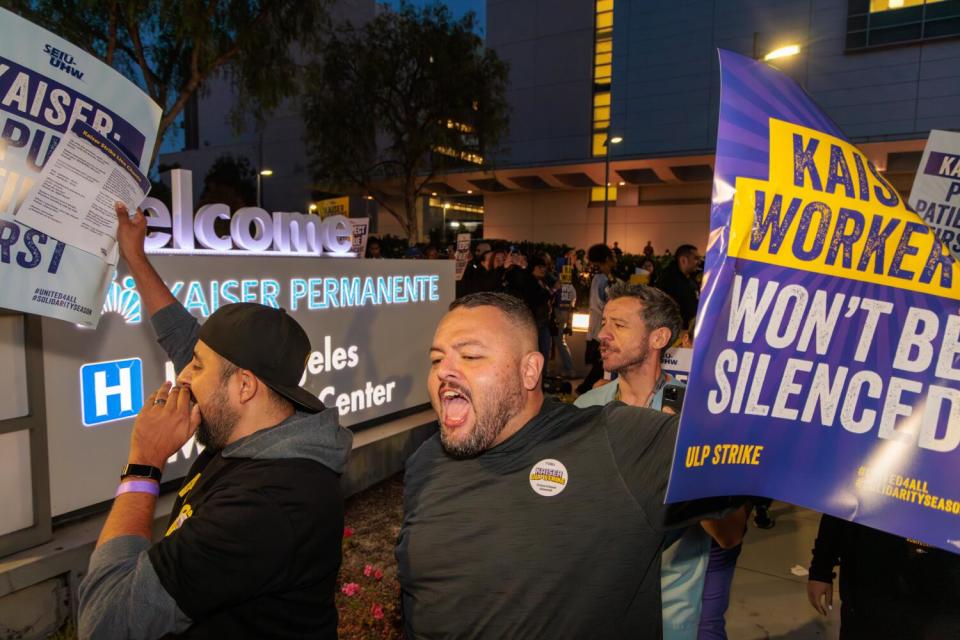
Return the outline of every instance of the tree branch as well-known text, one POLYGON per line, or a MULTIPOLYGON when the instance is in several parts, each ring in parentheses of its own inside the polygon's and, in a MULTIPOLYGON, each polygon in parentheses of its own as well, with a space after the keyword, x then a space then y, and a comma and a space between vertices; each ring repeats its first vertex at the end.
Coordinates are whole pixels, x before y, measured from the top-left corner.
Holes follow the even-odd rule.
MULTIPOLYGON (((156 80, 155 76, 146 59, 142 42, 140 36, 138 26, 127 15, 127 28, 134 45, 135 58, 142 71, 149 95, 154 98, 157 99, 156 80)), ((161 108, 165 105, 160 104, 161 108)))
POLYGON ((421 182, 419 186, 416 185, 416 179, 415 175, 412 181, 414 188, 414 194, 419 194, 425 185, 431 181, 435 176, 436 173, 435 168, 431 168, 431 171, 427 175, 421 182))
POLYGON ((107 49, 104 61, 107 65, 112 66, 117 43, 117 21, 118 23, 117 9, 118 9, 116 0, 110 3, 108 32, 107 43, 107 49))
POLYGON ((219 56, 201 72, 198 67, 198 49, 194 46, 191 58, 191 78, 179 89, 177 98, 166 113, 162 117, 160 125, 160 140, 167 129, 171 126, 185 106, 188 101, 205 79, 239 52, 239 45, 235 42, 232 47, 219 56))

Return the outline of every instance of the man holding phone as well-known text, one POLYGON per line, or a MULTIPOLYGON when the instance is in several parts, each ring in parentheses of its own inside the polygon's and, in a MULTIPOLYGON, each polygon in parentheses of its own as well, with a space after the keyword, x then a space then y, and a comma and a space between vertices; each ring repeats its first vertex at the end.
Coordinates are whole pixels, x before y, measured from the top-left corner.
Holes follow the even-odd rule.
MULTIPOLYGON (((618 379, 581 395, 575 402, 577 407, 586 407, 620 401, 624 404, 680 414, 686 385, 661 370, 662 353, 672 345, 681 331, 682 321, 677 303, 662 291, 653 287, 619 282, 609 288, 598 337, 604 370, 618 373, 618 379)), ((747 511, 742 507, 721 520, 705 520, 684 530, 680 536, 667 543, 661 559, 661 583, 664 640, 695 640, 697 636, 704 582, 709 558, 711 536, 724 548, 735 547, 742 539, 747 511)))

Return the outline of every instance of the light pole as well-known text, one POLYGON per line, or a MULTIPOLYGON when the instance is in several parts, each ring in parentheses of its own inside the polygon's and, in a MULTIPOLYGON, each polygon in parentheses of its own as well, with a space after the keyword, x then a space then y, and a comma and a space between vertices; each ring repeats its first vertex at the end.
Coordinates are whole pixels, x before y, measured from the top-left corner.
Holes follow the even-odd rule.
POLYGON ((624 139, 619 136, 610 137, 609 133, 604 141, 605 151, 604 197, 603 224, 603 242, 606 246, 608 235, 608 210, 609 188, 610 147, 611 144, 619 144, 624 139))
POLYGON ((447 214, 450 207, 450 203, 444 203, 443 208, 443 220, 442 227, 443 231, 441 235, 441 243, 446 247, 448 234, 447 225, 447 214))
POLYGON ((257 207, 262 207, 262 177, 268 177, 273 175, 273 171, 270 169, 263 169, 257 172, 256 191, 256 203, 257 207))

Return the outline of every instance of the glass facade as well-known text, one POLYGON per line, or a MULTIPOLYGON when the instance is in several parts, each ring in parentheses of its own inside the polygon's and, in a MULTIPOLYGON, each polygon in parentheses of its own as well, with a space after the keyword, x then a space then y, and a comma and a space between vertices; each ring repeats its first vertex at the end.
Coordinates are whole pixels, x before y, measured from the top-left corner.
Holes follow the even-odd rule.
POLYGON ((595 0, 595 34, 593 88, 592 134, 591 153, 594 157, 606 155, 605 143, 610 122, 613 38, 614 0, 595 0))
POLYGON ((960 0, 849 0, 847 24, 846 49, 850 51, 949 37, 960 36, 960 0))

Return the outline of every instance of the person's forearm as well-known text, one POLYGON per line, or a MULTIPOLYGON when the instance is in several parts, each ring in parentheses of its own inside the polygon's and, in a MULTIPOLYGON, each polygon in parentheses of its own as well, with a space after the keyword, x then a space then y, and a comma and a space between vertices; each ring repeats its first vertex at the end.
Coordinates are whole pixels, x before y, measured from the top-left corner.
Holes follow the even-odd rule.
POLYGON ((809 572, 810 579, 822 582, 831 582, 834 576, 834 567, 840 564, 843 551, 843 535, 845 523, 837 518, 824 514, 821 518, 817 536, 815 540, 809 572))
POLYGON ((129 270, 135 281, 143 303, 146 309, 148 316, 152 316, 160 310, 176 302, 168 287, 163 281, 143 251, 136 254, 124 257, 129 270))
MULTIPOLYGON (((108 541, 118 537, 132 535, 142 537, 150 541, 152 537, 152 525, 156 505, 157 497, 149 493, 131 493, 122 494, 116 498, 102 530, 96 546, 99 547, 108 541)), ((145 482, 154 482, 149 480, 141 480, 145 482)))

